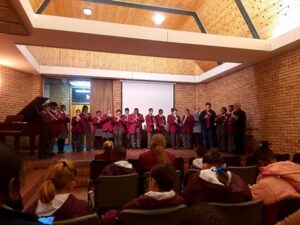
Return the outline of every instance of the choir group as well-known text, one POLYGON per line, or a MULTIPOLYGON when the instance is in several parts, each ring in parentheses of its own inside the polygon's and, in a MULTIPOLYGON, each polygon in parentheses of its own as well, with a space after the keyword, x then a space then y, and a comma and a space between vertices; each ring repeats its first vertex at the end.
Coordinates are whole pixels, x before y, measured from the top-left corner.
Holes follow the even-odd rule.
POLYGON ((119 108, 114 115, 109 107, 104 114, 99 109, 94 117, 88 112, 88 106, 84 105, 81 111, 76 109, 76 115, 70 118, 66 111, 66 106, 62 104, 59 108, 56 102, 52 102, 44 105, 43 111, 41 112, 42 132, 40 141, 41 145, 39 156, 41 158, 53 157, 53 146, 57 137, 58 154, 64 153, 64 149, 65 139, 68 134, 68 123, 71 122, 72 142, 72 147, 73 151, 83 151, 84 139, 86 144, 86 150, 88 151, 92 148, 96 150, 102 148, 102 143, 107 140, 113 140, 115 146, 125 146, 129 148, 137 149, 141 148, 142 125, 145 121, 145 130, 147 134, 148 149, 153 134, 158 133, 163 134, 171 147, 175 149, 180 148, 181 138, 184 149, 192 149, 194 146, 205 145, 208 150, 217 145, 220 151, 228 151, 234 153, 243 154, 243 141, 245 133, 245 126, 246 116, 245 112, 241 109, 239 104, 231 105, 228 108, 222 107, 218 115, 212 110, 210 103, 206 103, 205 108, 202 112, 197 108, 192 115, 189 109, 185 109, 185 114, 181 117, 177 114, 177 109, 172 108, 170 114, 165 118, 162 108, 158 110, 158 114, 154 116, 154 111, 151 107, 145 117, 140 113, 138 108, 134 109, 132 114, 127 107, 123 115, 119 108), (217 138, 217 143, 213 142, 215 135, 217 138))

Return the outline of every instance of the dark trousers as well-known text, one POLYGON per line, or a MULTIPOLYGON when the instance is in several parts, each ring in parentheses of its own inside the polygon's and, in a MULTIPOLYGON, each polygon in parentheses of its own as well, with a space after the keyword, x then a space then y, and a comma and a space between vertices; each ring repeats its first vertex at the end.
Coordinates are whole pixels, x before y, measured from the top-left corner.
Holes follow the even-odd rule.
POLYGON ((202 137, 203 145, 206 146, 207 149, 211 149, 213 146, 212 128, 208 128, 206 129, 202 129, 202 137))
POLYGON ((136 131, 134 135, 133 133, 131 136, 131 142, 132 148, 141 148, 141 129, 139 126, 137 129, 136 127, 136 131))
POLYGON ((179 133, 175 132, 177 133, 170 133, 170 141, 172 148, 177 149, 175 148, 179 148, 179 137, 180 137, 179 133))
POLYGON ((39 158, 43 158, 48 157, 53 153, 53 144, 54 136, 50 133, 52 132, 48 131, 45 130, 41 132, 40 137, 40 145, 39 154, 39 158))
POLYGON ((123 144, 123 132, 121 128, 120 127, 116 127, 114 131, 114 146, 122 146, 123 144))
POLYGON ((65 139, 63 138, 58 138, 57 141, 58 153, 63 153, 64 151, 65 139))
POLYGON ((217 137, 218 145, 220 151, 224 151, 226 150, 225 137, 225 130, 223 125, 218 125, 216 129, 216 133, 217 137))
POLYGON ((100 150, 98 149, 102 148, 102 136, 94 136, 94 143, 93 148, 96 150, 100 150))
POLYGON ((235 150, 237 154, 242 155, 244 154, 244 136, 245 136, 244 132, 239 132, 237 131, 234 137, 235 145, 235 150))
POLYGON ((76 132, 72 132, 72 150, 75 151, 82 151, 83 149, 83 135, 80 133, 76 132))
POLYGON ((191 149, 192 147, 192 143, 191 141, 192 137, 191 139, 192 134, 190 133, 184 133, 182 134, 183 140, 183 144, 185 149, 191 149))
POLYGON ((202 144, 201 135, 201 133, 193 133, 193 146, 196 147, 202 144))

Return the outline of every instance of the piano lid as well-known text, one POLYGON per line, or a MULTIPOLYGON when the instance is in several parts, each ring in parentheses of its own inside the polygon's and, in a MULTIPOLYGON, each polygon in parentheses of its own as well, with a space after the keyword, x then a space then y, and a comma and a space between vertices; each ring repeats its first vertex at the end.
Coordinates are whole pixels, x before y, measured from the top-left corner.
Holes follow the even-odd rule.
POLYGON ((49 99, 45 97, 37 97, 33 100, 17 114, 19 115, 23 115, 23 121, 28 122, 38 122, 39 118, 39 112, 43 111, 42 110, 42 105, 49 99))

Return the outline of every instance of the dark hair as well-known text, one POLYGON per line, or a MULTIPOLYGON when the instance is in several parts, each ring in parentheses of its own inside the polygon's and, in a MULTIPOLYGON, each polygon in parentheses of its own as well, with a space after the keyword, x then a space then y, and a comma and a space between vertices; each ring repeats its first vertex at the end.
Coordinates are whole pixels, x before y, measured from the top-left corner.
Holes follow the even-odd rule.
POLYGON ((88 106, 87 105, 83 105, 82 110, 83 111, 85 110, 83 109, 88 109, 88 106))
MULTIPOLYGON (((217 168, 223 167, 224 161, 224 160, 221 156, 221 155, 218 151, 212 150, 206 153, 203 158, 203 163, 206 163, 214 166, 217 168)), ((222 170, 219 172, 217 172, 217 177, 220 182, 225 185, 227 185, 229 178, 227 172, 228 171, 222 170)))
POLYGON ((253 154, 254 158, 254 160, 255 164, 259 166, 263 164, 265 166, 273 162, 275 162, 277 161, 275 156, 272 150, 268 148, 262 147, 260 147, 256 149, 253 154))
POLYGON ((173 112, 175 108, 173 108, 175 107, 171 108, 171 112, 173 112))
POLYGON ((229 105, 228 108, 234 108, 234 106, 233 105, 229 105))
POLYGON ((122 110, 118 109, 117 108, 116 113, 119 112, 121 113, 121 111, 122 110))
POLYGON ((188 207, 181 212, 179 219, 178 225, 229 225, 229 224, 226 217, 223 212, 214 206, 202 203, 203 204, 196 204, 192 206, 188 207))
POLYGON ((207 105, 211 106, 211 103, 208 102, 204 105, 207 106, 207 105))
POLYGON ((0 144, 0 195, 2 195, 5 199, 5 201, 8 197, 9 189, 9 185, 10 181, 14 178, 14 182, 13 185, 17 188, 15 189, 20 189, 20 177, 23 164, 20 158, 16 152, 8 148, 2 144, 0 144))
POLYGON ((125 148, 121 146, 115 146, 112 151, 111 156, 113 161, 125 160, 127 156, 127 152, 125 148))
POLYGON ((164 111, 161 109, 160 108, 158 112, 159 112, 159 113, 164 111))
POLYGON ((101 113, 102 113, 101 110, 97 110, 96 113, 96 114, 101 113))
POLYGON ((138 108, 134 108, 134 111, 138 110, 136 111, 140 110, 138 108))
POLYGON ((61 110, 62 108, 66 108, 66 105, 62 104, 63 105, 60 105, 61 110))
POLYGON ((55 107, 58 107, 58 104, 55 102, 50 102, 49 105, 51 108, 53 107, 57 108, 55 107))
POLYGON ((125 108, 125 111, 129 111, 129 108, 125 108))
POLYGON ((173 108, 173 112, 176 111, 178 110, 175 108, 173 108))
POLYGON ((175 183, 176 177, 176 172, 174 168, 174 167, 168 165, 162 164, 156 164, 151 170, 150 175, 155 181, 160 191, 169 191, 173 189, 175 183))
POLYGON ((153 108, 149 108, 148 112, 149 111, 153 111, 153 108))
POLYGON ((185 110, 189 113, 190 113, 190 111, 187 107, 185 110))
POLYGON ((220 108, 222 109, 226 112, 227 112, 227 108, 223 106, 223 107, 220 108))
POLYGON ((195 151, 195 152, 199 158, 203 158, 207 151, 207 148, 203 145, 198 146, 195 151))

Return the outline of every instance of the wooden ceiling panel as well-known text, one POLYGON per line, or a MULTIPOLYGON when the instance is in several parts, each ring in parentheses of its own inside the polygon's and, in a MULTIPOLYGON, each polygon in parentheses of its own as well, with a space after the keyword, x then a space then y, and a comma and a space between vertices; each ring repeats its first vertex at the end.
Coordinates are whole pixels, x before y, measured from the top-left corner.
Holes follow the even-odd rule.
POLYGON ((129 71, 139 72, 160 73, 174 74, 191 75, 201 74, 201 70, 194 60, 189 60, 165 58, 141 56, 107 53, 77 50, 42 47, 28 46, 29 50, 40 65, 57 66, 102 69, 112 70, 129 71))
POLYGON ((204 72, 208 71, 216 67, 217 65, 218 67, 218 63, 214 61, 203 61, 203 60, 201 61, 197 60, 195 61, 197 64, 202 70, 204 72))
POLYGON ((34 12, 38 11, 37 10, 44 1, 45 0, 30 0, 30 2, 34 12))
POLYGON ((244 5, 248 13, 254 24, 262 39, 270 39, 280 35, 300 25, 300 0, 271 0, 267 1, 257 0, 243 0, 244 5))

